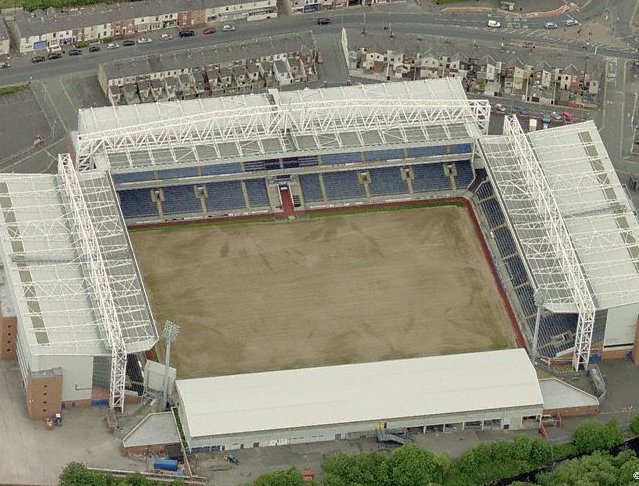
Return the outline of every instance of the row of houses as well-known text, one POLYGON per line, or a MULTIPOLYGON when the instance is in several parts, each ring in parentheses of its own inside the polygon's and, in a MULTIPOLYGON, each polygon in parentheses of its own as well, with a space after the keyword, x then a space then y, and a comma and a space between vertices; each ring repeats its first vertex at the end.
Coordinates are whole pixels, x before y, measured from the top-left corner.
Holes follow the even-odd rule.
POLYGON ((556 67, 542 57, 538 60, 528 57, 525 61, 515 56, 500 61, 489 55, 475 58, 477 50, 472 48, 466 53, 458 49, 453 54, 451 45, 435 46, 431 42, 380 34, 363 36, 351 31, 345 38, 354 40, 348 48, 348 65, 351 75, 387 80, 398 79, 431 79, 447 77, 459 77, 468 91, 491 96, 518 95, 529 101, 553 104, 588 106, 597 104, 603 67, 598 59, 583 58, 556 67))
POLYGON ((19 52, 24 53, 71 45, 77 42, 89 42, 115 38, 121 38, 171 28, 193 28, 219 22, 238 20, 253 21, 277 17, 277 0, 155 0, 140 2, 120 2, 60 10, 52 8, 30 12, 17 10, 11 18, 12 34, 13 41, 19 52))
POLYGON ((10 37, 8 28, 3 18, 0 16, 0 56, 5 56, 9 54, 10 48, 10 37))
POLYGON ((113 105, 192 98, 202 96, 219 96, 263 91, 270 88, 317 81, 319 77, 316 62, 318 57, 312 32, 275 36, 257 40, 236 42, 168 53, 143 56, 103 63, 98 67, 98 80, 107 98, 113 105))
POLYGON ((307 13, 346 8, 364 6, 371 6, 379 4, 392 3, 400 0, 289 0, 292 13, 307 13))

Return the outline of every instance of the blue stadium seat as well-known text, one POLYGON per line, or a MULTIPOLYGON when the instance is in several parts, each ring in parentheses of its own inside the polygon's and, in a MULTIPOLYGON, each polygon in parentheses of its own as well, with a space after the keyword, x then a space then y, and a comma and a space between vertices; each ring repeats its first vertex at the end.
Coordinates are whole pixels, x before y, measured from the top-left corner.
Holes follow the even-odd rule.
POLYGON ((266 183, 264 179, 257 179, 253 180, 246 180, 245 183, 247 191, 249 202, 252 207, 269 207, 270 205, 269 199, 267 191, 266 183))
POLYGON ((402 180, 400 170, 398 167, 386 167, 382 168, 368 170, 371 177, 371 190, 372 194, 377 195, 404 194, 408 193, 408 188, 404 180, 402 180))
POLYGON ((489 199, 481 202, 480 205, 488 221, 490 227, 493 229, 505 223, 505 218, 501 208, 499 204, 496 199, 489 199))
POLYGON ((224 181, 226 182, 208 183, 206 184, 208 195, 206 199, 206 206, 209 211, 216 211, 232 209, 241 209, 246 207, 241 184, 239 181, 224 181))
POLYGON ((321 156, 322 164, 325 165, 333 165, 351 163, 357 163, 362 161, 362 157, 360 153, 342 153, 340 154, 325 154, 321 156))
POLYGON ((462 189, 466 188, 470 185, 474 178, 471 162, 469 161, 460 161, 455 163, 457 174, 458 175, 454 177, 457 189, 462 189))
POLYGON ((196 167, 183 167, 185 168, 166 169, 158 171, 158 179, 162 180, 175 178, 190 177, 198 176, 196 167))
POLYGON ((485 181, 478 187, 476 192, 477 196, 480 200, 486 199, 492 197, 494 193, 493 190, 492 185, 489 181, 485 181))
POLYGON ((443 155, 447 153, 446 146, 435 146, 433 147, 415 147, 407 149, 407 153, 409 157, 425 157, 430 156, 443 155))
POLYGON ((514 287, 518 287, 528 281, 528 276, 526 270, 522 261, 518 255, 516 255, 510 258, 509 258, 504 261, 514 287))
POLYGON ((147 217, 158 216, 157 205, 152 201, 150 189, 135 189, 131 190, 126 190, 118 191, 122 211, 125 218, 147 217))
POLYGON ((155 176, 153 171, 145 171, 141 172, 126 173, 116 174, 112 174, 113 181, 116 185, 121 183, 130 182, 136 182, 154 180, 155 176))
POLYGON ((188 185, 184 186, 169 186, 163 188, 164 197, 163 210, 165 214, 177 214, 202 212, 202 208, 200 199, 196 197, 193 185, 188 185))
POLYGON ((433 164, 417 165, 413 166, 413 172, 414 176, 413 183, 413 188, 415 192, 426 192, 451 190, 449 177, 445 175, 443 165, 440 163, 433 164))
POLYGON ((517 251, 512 235, 510 231, 507 227, 501 227, 494 230, 493 234, 494 234, 495 239, 500 255, 504 258, 515 254, 517 251))
POLYGON ((525 316, 528 317, 536 314, 537 308, 534 302, 534 292, 531 285, 527 285, 523 287, 515 290, 519 301, 525 316))
POLYGON ((233 174, 242 172, 242 168, 240 163, 228 163, 226 164, 220 164, 205 166, 202 167, 202 175, 214 175, 233 174))
POLYGON ((307 202, 323 202, 324 200, 322 193, 318 174, 304 174, 299 176, 299 179, 301 186, 304 199, 307 202))
POLYGON ((323 174, 324 184, 328 199, 349 199, 360 198, 365 195, 364 187, 360 184, 357 178, 357 173, 354 171, 348 171, 342 172, 327 173, 323 174))
POLYGON ((382 161, 398 159, 404 159, 404 151, 400 149, 392 149, 390 150, 382 150, 370 151, 364 152, 364 160, 368 162, 382 161))

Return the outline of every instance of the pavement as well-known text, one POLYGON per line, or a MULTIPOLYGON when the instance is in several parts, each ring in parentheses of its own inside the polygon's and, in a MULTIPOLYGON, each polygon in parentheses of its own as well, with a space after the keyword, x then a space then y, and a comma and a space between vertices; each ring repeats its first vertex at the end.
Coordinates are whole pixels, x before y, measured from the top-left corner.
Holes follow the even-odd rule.
POLYGON ((90 467, 98 467, 136 471, 144 471, 147 463, 123 457, 120 452, 120 442, 106 430, 105 409, 97 408, 78 408, 68 413, 63 413, 63 426, 48 430, 43 421, 29 419, 26 410, 25 398, 17 360, 0 360, 0 482, 4 484, 20 485, 25 484, 51 485, 58 484, 58 477, 62 469, 68 462, 75 461, 81 462, 90 467))
MULTIPOLYGON (((337 453, 357 453, 379 451, 391 453, 395 447, 377 443, 373 437, 363 439, 347 440, 239 450, 232 453, 239 459, 239 465, 230 466, 224 462, 223 454, 202 453, 193 455, 190 459, 194 474, 208 478, 215 486, 235 486, 253 481, 261 474, 294 467, 301 471, 303 469, 312 469, 318 479, 322 478, 321 464, 326 456, 337 453)), ((414 436, 415 443, 437 454, 444 454, 455 459, 469 449, 483 443, 498 440, 512 440, 519 436, 526 436, 532 439, 539 436, 536 430, 532 430, 515 432, 501 431, 468 431, 449 433, 418 434, 414 436)))

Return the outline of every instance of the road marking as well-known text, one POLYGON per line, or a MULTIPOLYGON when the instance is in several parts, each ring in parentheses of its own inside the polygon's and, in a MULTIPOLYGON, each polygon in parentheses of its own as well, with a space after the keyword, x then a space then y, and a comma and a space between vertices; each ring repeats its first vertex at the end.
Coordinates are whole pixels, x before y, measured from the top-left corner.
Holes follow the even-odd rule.
POLYGON ((64 128, 65 132, 69 131, 67 126, 56 105, 51 99, 48 93, 48 90, 45 84, 39 81, 38 82, 42 87, 45 95, 45 99, 48 99, 49 102, 53 108, 62 127, 64 128))

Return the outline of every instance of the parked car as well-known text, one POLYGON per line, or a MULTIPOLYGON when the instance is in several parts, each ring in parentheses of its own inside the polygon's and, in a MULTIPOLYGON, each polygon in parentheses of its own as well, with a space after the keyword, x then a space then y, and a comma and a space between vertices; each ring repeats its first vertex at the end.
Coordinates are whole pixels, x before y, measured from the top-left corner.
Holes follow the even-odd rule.
POLYGON ((504 105, 499 103, 498 103, 494 105, 494 107, 495 111, 499 113, 505 113, 506 109, 504 105))
POLYGON ((123 41, 123 46, 133 46, 137 43, 133 40, 129 40, 131 39, 123 41))
POLYGON ((555 111, 551 112, 551 114, 552 120, 559 121, 564 120, 561 114, 555 111))
POLYGON ((528 110, 524 107, 522 106, 518 106, 517 109, 517 113, 521 116, 528 116, 529 114, 528 110))
POLYGON ((329 18, 318 18, 317 20, 317 24, 320 25, 327 25, 331 24, 331 19, 329 18))
POLYGON ((5 68, 9 68, 10 66, 10 64, 5 62, 0 62, 0 69, 5 68))
POLYGON ((552 22, 546 22, 544 25, 545 28, 549 30, 552 29, 557 29, 558 27, 556 23, 552 22))
POLYGON ((37 55, 32 57, 32 62, 35 63, 40 63, 46 61, 46 59, 45 57, 40 55, 37 55))
POLYGON ((152 43, 152 39, 151 38, 147 38, 143 37, 137 40, 138 44, 145 44, 152 43))
POLYGON ((579 21, 576 19, 571 18, 571 19, 566 20, 565 23, 566 26, 575 26, 579 25, 579 21))
POLYGON ((179 32, 179 36, 182 37, 190 37, 195 35, 195 32, 192 30, 184 30, 179 32))
POLYGON ((164 41, 168 40, 172 40, 173 39, 172 35, 167 33, 162 33, 160 37, 160 40, 164 41))
POLYGON ((54 52, 47 55, 47 59, 50 60, 58 59, 62 58, 62 53, 58 52, 54 52))
POLYGON ((235 27, 233 25, 229 24, 224 24, 222 30, 227 32, 230 31, 235 31, 235 27))
POLYGON ((107 49, 116 49, 120 47, 119 44, 115 43, 110 43, 107 45, 107 49))
POLYGON ((78 49, 71 49, 68 54, 70 56, 78 56, 83 54, 82 50, 78 49))
POLYGON ((499 21, 493 20, 488 20, 488 24, 487 22, 488 27, 495 28, 499 28, 501 27, 501 23, 499 21))
POLYGON ((208 27, 204 29, 202 33, 206 35, 208 35, 216 33, 216 28, 214 27, 208 27))
POLYGON ((89 52, 99 52, 101 50, 99 46, 93 46, 89 47, 89 52))
POLYGON ((573 121, 573 116, 570 112, 564 111, 566 112, 562 112, 561 116, 563 117, 564 122, 568 123, 572 123, 573 121))

